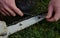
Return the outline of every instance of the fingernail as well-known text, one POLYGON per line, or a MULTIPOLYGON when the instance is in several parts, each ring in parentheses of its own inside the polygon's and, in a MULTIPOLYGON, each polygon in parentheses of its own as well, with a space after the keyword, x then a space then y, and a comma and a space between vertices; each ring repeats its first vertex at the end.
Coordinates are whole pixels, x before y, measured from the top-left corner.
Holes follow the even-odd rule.
POLYGON ((60 19, 58 18, 55 20, 58 21, 60 19))
POLYGON ((12 15, 15 16, 16 16, 16 14, 12 15))
POLYGON ((22 12, 21 16, 25 15, 23 14, 22 12))

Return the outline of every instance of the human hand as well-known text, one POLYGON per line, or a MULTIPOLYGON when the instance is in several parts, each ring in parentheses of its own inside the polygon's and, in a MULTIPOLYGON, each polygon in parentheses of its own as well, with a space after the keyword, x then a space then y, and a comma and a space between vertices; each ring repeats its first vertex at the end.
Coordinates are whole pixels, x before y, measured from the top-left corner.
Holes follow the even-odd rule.
POLYGON ((48 13, 46 17, 47 20, 53 22, 54 21, 58 21, 60 18, 60 0, 51 0, 48 7, 48 13), (53 17, 52 18, 53 10, 55 13, 53 17))
POLYGON ((20 10, 16 7, 15 0, 0 0, 0 13, 4 15, 4 16, 8 16, 6 15, 10 16, 13 15, 11 16, 16 16, 16 14, 21 15, 19 16, 23 16, 23 13, 20 11, 22 10, 20 10))

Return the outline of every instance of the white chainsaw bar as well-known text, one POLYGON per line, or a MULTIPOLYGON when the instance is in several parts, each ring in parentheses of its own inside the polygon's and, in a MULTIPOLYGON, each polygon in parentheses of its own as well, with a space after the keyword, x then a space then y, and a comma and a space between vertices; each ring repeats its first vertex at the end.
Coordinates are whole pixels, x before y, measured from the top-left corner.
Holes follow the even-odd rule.
POLYGON ((45 18, 38 16, 34 16, 36 17, 33 17, 29 19, 25 20, 14 25, 9 26, 8 29, 8 33, 9 35, 21 30, 30 26, 44 19, 45 18))
MULTIPOLYGON (((0 36, 3 36, 3 38, 5 38, 6 37, 7 38, 8 37, 8 35, 10 35, 16 32, 26 28, 38 22, 43 20, 45 17, 44 15, 38 15, 17 23, 17 24, 14 25, 11 25, 7 27, 6 24, 5 27, 2 26, 1 28, 3 27, 3 28, 6 28, 6 29, 3 29, 3 31, 5 32, 0 34, 0 36), (6 30, 6 31, 4 31, 4 30, 6 30)), ((4 23, 4 22, 3 22, 4 23)), ((3 25, 3 24, 2 25, 3 25)))

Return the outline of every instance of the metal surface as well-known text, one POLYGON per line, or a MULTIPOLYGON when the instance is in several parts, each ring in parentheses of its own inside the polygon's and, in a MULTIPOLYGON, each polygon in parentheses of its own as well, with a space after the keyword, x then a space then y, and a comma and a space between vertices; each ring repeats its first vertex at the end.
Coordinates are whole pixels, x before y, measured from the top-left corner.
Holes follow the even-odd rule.
POLYGON ((12 34, 23 29, 28 27, 44 19, 44 17, 42 17, 38 15, 38 16, 33 17, 29 19, 27 19, 14 25, 9 26, 8 29, 8 35, 12 34))
POLYGON ((38 22, 43 20, 45 18, 45 14, 41 14, 41 15, 34 16, 24 20, 17 23, 9 26, 7 27, 6 23, 2 21, 0 23, 1 23, 0 26, 0 38, 8 38, 8 35, 12 34, 16 32, 24 29, 38 22))

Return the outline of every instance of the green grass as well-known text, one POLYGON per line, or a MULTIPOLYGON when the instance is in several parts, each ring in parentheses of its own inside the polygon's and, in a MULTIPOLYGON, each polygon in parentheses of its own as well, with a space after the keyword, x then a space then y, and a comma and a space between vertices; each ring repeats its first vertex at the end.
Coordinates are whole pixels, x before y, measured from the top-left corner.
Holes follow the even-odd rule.
MULTIPOLYGON (((44 20, 36 24, 35 24, 32 26, 20 31, 9 36, 9 38, 60 38, 60 21, 51 23, 52 22, 47 22, 45 18, 44 20)), ((41 1, 37 0, 36 1, 37 3, 34 9, 36 9, 36 11, 32 11, 37 13, 42 12, 46 12, 47 10, 47 8, 49 0, 39 0, 41 1)))

